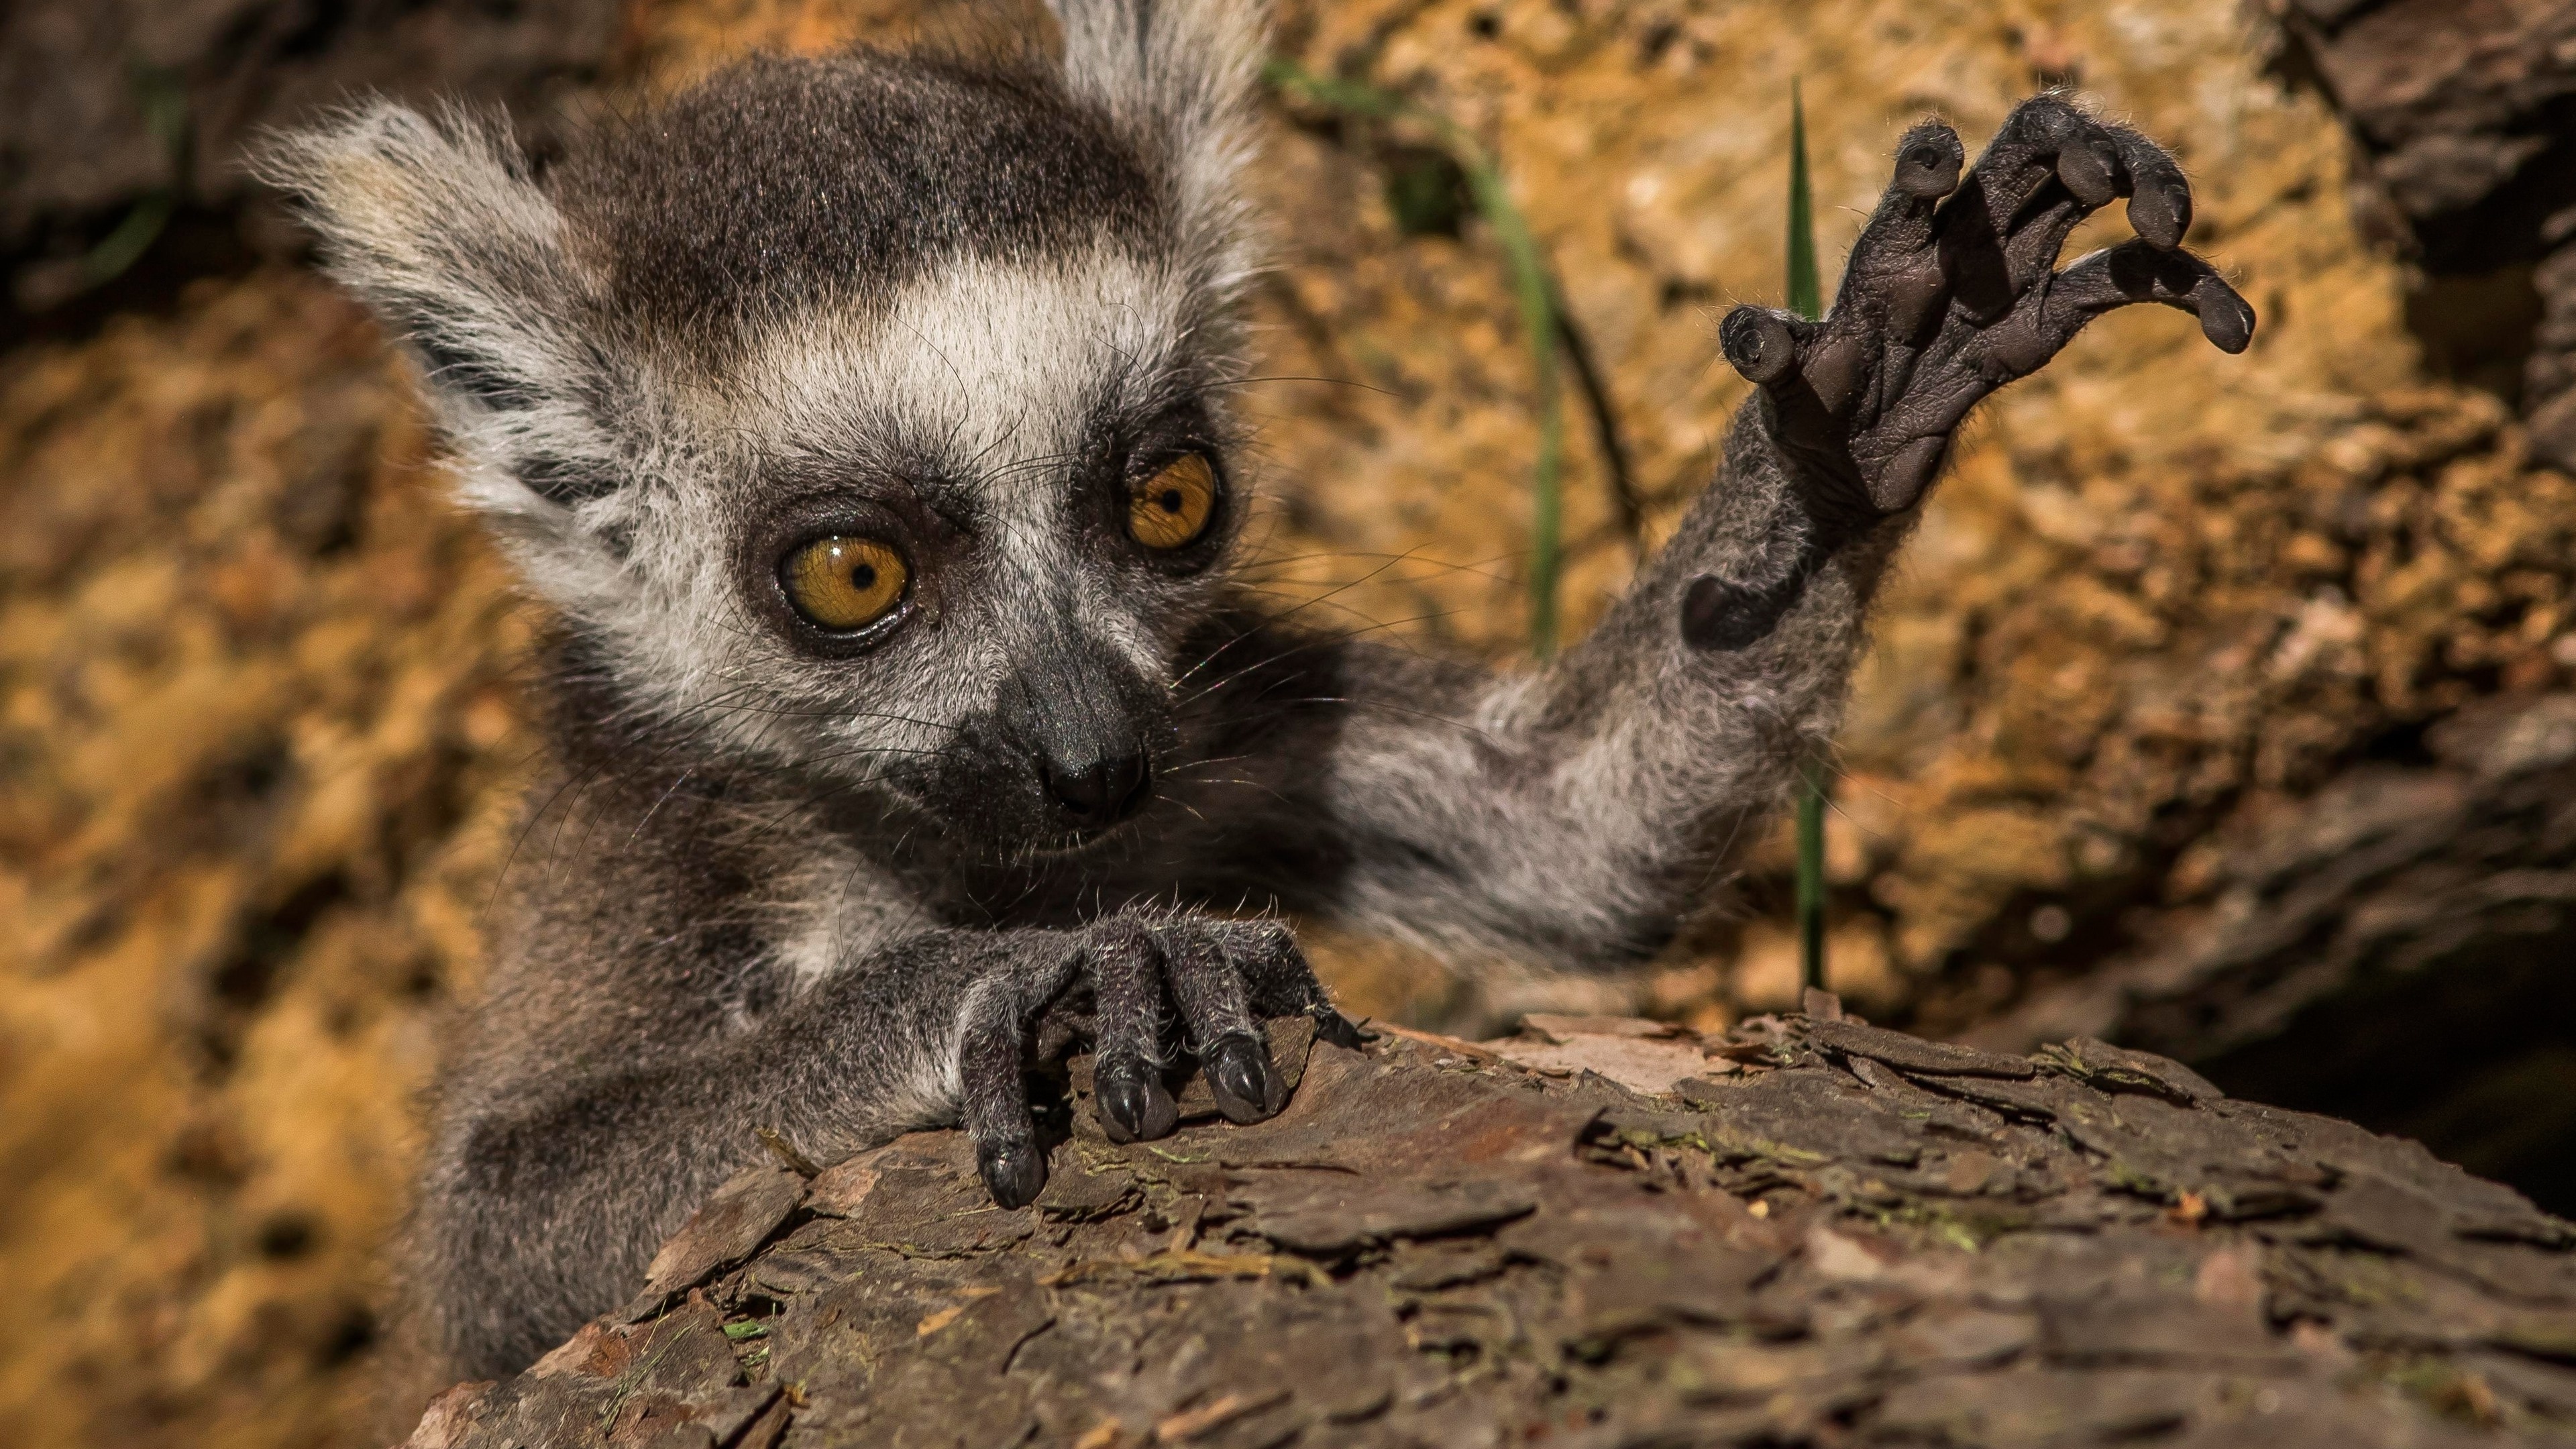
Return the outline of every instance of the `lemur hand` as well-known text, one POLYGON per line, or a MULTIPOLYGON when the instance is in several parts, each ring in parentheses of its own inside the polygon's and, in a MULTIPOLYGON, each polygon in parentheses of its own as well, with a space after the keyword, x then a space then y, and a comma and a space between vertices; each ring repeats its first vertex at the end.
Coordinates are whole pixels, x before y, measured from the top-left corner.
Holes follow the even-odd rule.
POLYGON ((1721 324, 1720 341, 1729 362, 1768 394, 1777 445, 1807 477, 1800 480, 1827 531, 1853 528, 1914 506, 1932 483, 1954 429, 1975 402, 2045 364, 2095 316, 2132 303, 2155 302, 2195 313, 2208 340, 2230 354, 2247 347, 2256 322, 2251 307, 2207 262, 2180 247, 2192 214, 2189 188, 2178 165, 2157 144, 2126 128, 2092 119, 2058 97, 2045 95, 2022 102, 1963 181, 1963 149, 1955 131, 1938 121, 1916 125, 1900 143, 1894 180, 1855 246, 1830 315, 1813 324, 1781 310, 1739 306, 1721 324), (2116 197, 2125 197, 2136 238, 2054 270, 2060 248, 2073 227, 2116 197))
POLYGON ((1095 1102, 1103 1128, 1115 1142, 1159 1138, 1174 1130, 1178 1112, 1159 1065, 1173 1058, 1165 1027, 1176 1010, 1182 1045, 1199 1059, 1220 1112, 1236 1123, 1263 1120, 1285 1106, 1286 1090, 1257 1024, 1262 1018, 1310 1014, 1324 1039, 1356 1048, 1359 1034, 1332 1006, 1287 927, 1268 921, 1237 921, 1189 913, 1126 912, 1069 932, 1003 932, 993 938, 1001 957, 969 988, 963 1012, 960 1062, 963 1124, 976 1147, 981 1175, 996 1202, 1009 1209, 1033 1201, 1047 1180, 1047 1158, 1036 1139, 1024 1078, 1030 1047, 1066 1028, 1087 1032, 1095 1042, 1095 1102))

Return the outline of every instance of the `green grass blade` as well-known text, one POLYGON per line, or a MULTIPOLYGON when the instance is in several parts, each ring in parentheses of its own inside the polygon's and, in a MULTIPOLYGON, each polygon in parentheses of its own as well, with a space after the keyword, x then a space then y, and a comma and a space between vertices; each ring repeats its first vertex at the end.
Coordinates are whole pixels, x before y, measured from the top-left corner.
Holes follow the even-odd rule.
POLYGON ((1820 277, 1814 238, 1813 208, 1800 79, 1793 76, 1787 240, 1787 306, 1799 315, 1813 321, 1823 315, 1820 277))
POLYGON ((1562 516, 1563 405, 1559 380, 1558 329, 1552 288, 1537 243, 1495 168, 1481 164, 1467 167, 1471 193, 1504 252, 1514 286, 1533 368, 1540 437, 1532 475, 1531 557, 1528 580, 1531 650, 1540 660, 1552 657, 1558 646, 1562 516))
MULTIPOLYGON (((1827 970, 1825 942, 1825 825, 1830 773, 1822 761, 1810 760, 1804 765, 1796 809, 1796 884, 1795 905, 1804 986, 1826 990, 1827 970)), ((1814 238, 1813 207, 1800 79, 1793 75, 1787 238, 1787 301, 1790 309, 1811 321, 1823 316, 1821 285, 1814 238)))
POLYGON ((186 182, 191 156, 187 91, 174 73, 154 67, 136 67, 130 79, 150 134, 166 155, 172 179, 141 196, 113 230, 80 259, 80 290, 88 290, 117 278, 139 261, 159 238, 178 207, 180 189, 186 182))

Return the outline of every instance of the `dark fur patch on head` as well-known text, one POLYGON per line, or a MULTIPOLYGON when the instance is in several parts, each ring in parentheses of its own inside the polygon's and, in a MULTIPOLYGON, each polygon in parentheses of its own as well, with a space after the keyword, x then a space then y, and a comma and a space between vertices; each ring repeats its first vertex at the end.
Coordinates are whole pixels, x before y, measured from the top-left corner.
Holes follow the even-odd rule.
POLYGON ((615 128, 559 172, 559 199, 607 263, 617 299, 662 328, 749 320, 881 295, 949 257, 1008 259, 1043 254, 1106 232, 1147 249, 1166 226, 1163 191, 1102 114, 1068 96, 1058 75, 1032 66, 858 50, 826 59, 759 57, 727 69, 632 123, 615 128))

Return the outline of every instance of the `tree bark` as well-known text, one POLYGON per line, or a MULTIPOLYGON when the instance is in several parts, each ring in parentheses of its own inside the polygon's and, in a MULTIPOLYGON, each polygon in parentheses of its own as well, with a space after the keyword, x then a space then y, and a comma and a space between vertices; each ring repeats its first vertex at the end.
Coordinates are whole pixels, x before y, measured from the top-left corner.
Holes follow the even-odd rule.
POLYGON ((2146 944, 1965 1033, 1978 1046, 2011 1050, 2074 1034, 2092 1034, 2186 1059, 2232 1089, 2298 1108, 2332 1108, 2374 1128, 2439 1141, 2467 1168, 2510 1180, 2558 1211, 2576 1198, 2576 1043, 2568 1030, 2576 1011, 2576 767, 2576 693, 2483 700, 2427 731, 2421 762, 2365 762, 2251 829, 2205 841, 2210 883, 2205 904, 2167 912, 2146 944))
POLYGON ((1487 1045, 1392 1033, 1355 1052, 1313 1043, 1303 1022, 1274 1027, 1274 1046, 1303 1082, 1280 1118, 1247 1128, 1202 1117, 1162 1142, 1113 1146, 1090 1123, 1083 1061, 1071 1064, 1049 1188, 1030 1209, 994 1210, 957 1133, 919 1133, 816 1173, 794 1153, 735 1179, 664 1250, 644 1291, 517 1378, 442 1394, 409 1442, 418 1449, 519 1445, 1337 1445, 2249 1442, 2405 1446, 2567 1433, 2576 1418, 2576 1229, 2406 1143, 2321 1118, 2230 1100, 2174 1062, 2083 1040, 2020 1057, 1932 1043, 1847 1020, 1820 994, 1812 1016, 1757 1020, 1715 1041, 1640 1022, 1538 1018, 1539 1035, 1487 1045))

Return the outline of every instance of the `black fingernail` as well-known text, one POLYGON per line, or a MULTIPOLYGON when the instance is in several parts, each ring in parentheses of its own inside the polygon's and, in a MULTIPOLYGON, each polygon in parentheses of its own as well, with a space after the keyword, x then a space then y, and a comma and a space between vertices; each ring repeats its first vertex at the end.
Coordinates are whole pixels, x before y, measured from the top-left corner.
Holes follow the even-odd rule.
POLYGON ((1956 187, 1963 161, 1956 141, 1953 137, 1946 145, 1928 140, 1908 147, 1899 161, 1899 186, 1910 195, 1925 198, 1943 196, 1956 187))
POLYGON ((1357 1026, 1331 1007, 1316 1007, 1312 1014, 1318 1037, 1331 1044, 1348 1050, 1358 1050, 1364 1046, 1365 1040, 1357 1026))
POLYGON ((1795 364, 1795 339, 1786 323, 1765 309, 1743 305, 1730 312, 1720 326, 1720 347, 1730 362, 1747 380, 1766 385, 1786 375, 1795 364))
POLYGON ((1005 1209, 1016 1209, 1035 1200, 1047 1180, 1047 1161, 1031 1142, 1007 1142, 978 1146, 979 1172, 996 1204, 1005 1209))
POLYGON ((1204 1056, 1204 1071, 1220 1113, 1238 1124, 1256 1122, 1275 1114, 1284 1103, 1285 1086, 1268 1059, 1265 1045, 1250 1036, 1229 1036, 1218 1041, 1204 1056))
POLYGON ((2129 200, 2128 215, 2132 229, 2153 246, 2169 251, 2180 245, 2188 231, 2191 219, 2191 200, 2187 189, 2178 188, 2142 188, 2129 200))
POLYGON ((2213 344, 2231 355, 2242 353, 2250 344, 2256 325, 2256 315, 2248 302, 2230 290, 2220 297, 2203 305, 2200 311, 2200 320, 2204 336, 2213 344))
POLYGON ((1113 1142, 1150 1141, 1169 1135, 1177 1124, 1177 1105, 1151 1065, 1123 1057, 1100 1060, 1095 1069, 1095 1100, 1104 1130, 1113 1142))
POLYGON ((2070 144, 2059 153, 2056 168, 2059 178, 2084 206, 2091 208, 2106 205, 2117 193, 2113 157, 2097 146, 2079 141, 2070 144))

